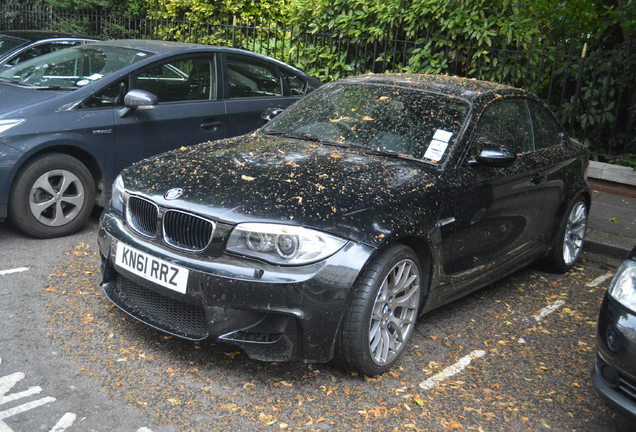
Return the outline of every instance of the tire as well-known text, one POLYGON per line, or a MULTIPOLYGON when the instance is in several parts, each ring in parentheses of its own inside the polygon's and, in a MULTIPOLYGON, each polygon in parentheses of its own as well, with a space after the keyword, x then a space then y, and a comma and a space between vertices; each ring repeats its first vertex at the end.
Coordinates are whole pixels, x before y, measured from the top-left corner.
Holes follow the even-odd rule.
POLYGON ((34 237, 43 238, 59 237, 74 233, 84 225, 90 214, 94 205, 95 193, 95 186, 93 178, 86 166, 74 157, 59 153, 51 153, 36 158, 23 167, 17 175, 9 197, 9 219, 22 231, 34 237))
POLYGON ((355 286, 353 300, 345 315, 337 341, 336 352, 339 362, 348 369, 357 371, 370 376, 381 374, 389 370, 398 361, 405 351, 417 319, 421 302, 424 295, 421 266, 417 257, 413 250, 403 245, 397 245, 389 248, 373 260, 355 286), (405 306, 399 306, 398 301, 402 302, 408 298, 405 306), (392 286, 395 291, 391 293, 392 286))
POLYGON ((566 212, 556 237, 551 251, 546 259, 547 264, 556 271, 561 273, 565 273, 575 265, 581 254, 583 247, 587 226, 587 217, 589 210, 587 202, 582 198, 577 198, 571 203, 566 212))

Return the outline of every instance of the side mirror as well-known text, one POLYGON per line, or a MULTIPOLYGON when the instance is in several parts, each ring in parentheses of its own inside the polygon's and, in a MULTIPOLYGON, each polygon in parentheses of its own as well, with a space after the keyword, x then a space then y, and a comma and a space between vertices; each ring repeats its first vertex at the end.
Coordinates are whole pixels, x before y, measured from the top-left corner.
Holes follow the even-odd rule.
POLYGON ((261 115, 261 118, 266 121, 268 122, 272 120, 284 111, 285 110, 281 108, 269 107, 271 108, 267 108, 261 115))
POLYGON ((144 90, 134 89, 128 92, 124 97, 124 107, 119 112, 119 116, 123 117, 131 111, 134 110, 150 110, 155 108, 158 103, 158 98, 154 94, 144 90))
POLYGON ((474 159, 469 161, 469 164, 474 165, 482 165, 494 167, 506 167, 512 164, 516 160, 516 155, 506 148, 501 146, 490 143, 478 143, 482 149, 478 156, 474 159))

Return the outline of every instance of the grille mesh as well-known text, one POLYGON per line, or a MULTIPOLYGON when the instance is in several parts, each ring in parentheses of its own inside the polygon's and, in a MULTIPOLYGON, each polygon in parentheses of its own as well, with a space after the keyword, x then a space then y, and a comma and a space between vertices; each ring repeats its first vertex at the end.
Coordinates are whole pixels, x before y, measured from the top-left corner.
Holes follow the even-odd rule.
POLYGON ((158 212, 157 206, 151 202, 137 197, 129 197, 127 209, 128 221, 132 228, 144 235, 151 237, 155 237, 156 235, 158 212))
POLYGON ((203 250, 209 244, 214 230, 214 224, 210 221, 190 214, 175 210, 167 210, 163 217, 163 221, 164 241, 168 244, 179 248, 197 251, 203 250))
POLYGON ((148 289, 118 274, 115 291, 120 300, 124 303, 130 312, 141 320, 176 335, 190 339, 205 339, 208 335, 206 314, 202 307, 178 301, 148 289))

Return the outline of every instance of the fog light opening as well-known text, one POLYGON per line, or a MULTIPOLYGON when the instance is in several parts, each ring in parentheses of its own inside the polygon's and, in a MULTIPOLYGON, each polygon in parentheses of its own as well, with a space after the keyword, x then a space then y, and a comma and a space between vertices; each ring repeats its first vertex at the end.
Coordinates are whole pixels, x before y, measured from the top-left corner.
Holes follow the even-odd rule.
POLYGON ((601 368, 601 374, 603 377, 610 385, 615 386, 618 384, 619 378, 616 370, 612 367, 607 365, 603 365, 601 368))

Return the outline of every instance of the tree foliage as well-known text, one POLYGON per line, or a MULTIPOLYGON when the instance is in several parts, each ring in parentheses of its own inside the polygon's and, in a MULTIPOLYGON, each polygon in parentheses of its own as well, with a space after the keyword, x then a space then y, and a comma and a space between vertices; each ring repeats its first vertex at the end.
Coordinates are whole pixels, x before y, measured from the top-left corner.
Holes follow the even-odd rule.
MULTIPOLYGON (((40 0, 61 13, 52 26, 56 29, 109 37, 145 37, 236 46, 267 54, 292 63, 325 81, 361 72, 404 72, 454 74, 495 81, 515 86, 525 86, 548 100, 569 129, 586 143, 598 156, 636 153, 636 106, 634 102, 636 65, 636 0, 40 0), (91 16, 96 10, 100 14, 97 26, 91 16), (91 12, 86 15, 75 15, 69 12, 91 12), (129 17, 150 19, 135 19, 131 28, 129 17)), ((4 0, 14 4, 20 0, 4 0)))

